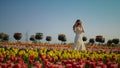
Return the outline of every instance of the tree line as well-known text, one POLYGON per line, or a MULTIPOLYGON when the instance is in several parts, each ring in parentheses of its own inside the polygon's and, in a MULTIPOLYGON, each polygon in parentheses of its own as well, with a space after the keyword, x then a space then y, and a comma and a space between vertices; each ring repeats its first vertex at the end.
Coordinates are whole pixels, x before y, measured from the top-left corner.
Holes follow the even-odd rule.
MULTIPOLYGON (((39 32, 34 35, 31 35, 29 39, 31 41, 33 42, 31 43, 41 43, 41 41, 43 38, 43 33, 39 32)), ((3 42, 8 42, 9 40, 9 35, 5 33, 1 32, 0 35, 0 41, 3 42)), ((20 41, 22 37, 22 33, 18 32, 16 32, 16 34, 15 32, 13 36, 14 38, 17 42, 21 42, 20 41)), ((61 43, 65 42, 64 43, 67 41, 66 36, 65 34, 58 34, 58 40, 62 42, 61 43)), ((46 40, 48 43, 52 40, 52 36, 46 36, 46 40)))
MULTIPOLYGON (((105 39, 102 35, 98 35, 94 38, 90 38, 88 43, 92 45, 94 45, 95 42, 98 42, 98 45, 103 45, 103 43, 105 43, 105 39)), ((105 44, 109 45, 115 44, 115 45, 119 44, 119 38, 115 38, 107 40, 107 43, 105 44)), ((84 36, 83 39, 83 41, 86 41, 87 39, 88 38, 84 36)))
MULTIPOLYGON (((105 39, 102 35, 98 35, 94 38, 90 38, 88 43, 92 45, 94 45, 95 42, 98 42, 98 45, 103 45, 101 44, 105 43, 105 39)), ((31 41, 34 43, 39 43, 37 42, 41 43, 41 41, 43 38, 43 33, 39 32, 34 35, 31 35, 29 39, 31 41)), ((0 40, 1 42, 5 42, 9 41, 9 35, 5 33, 1 32, 0 35, 0 40)), ((111 39, 107 41, 107 45, 118 44, 119 44, 119 38, 114 38, 112 39, 111 39)), ((68 40, 67 39, 65 34, 58 34, 58 40, 62 42, 60 43, 64 43, 68 40)), ((17 42, 21 42, 20 41, 22 37, 22 33, 18 32, 16 32, 16 34, 15 32, 13 36, 16 41, 17 39, 17 42)), ((52 40, 52 36, 46 36, 46 40, 48 43, 52 40)), ((84 37, 82 38, 84 42, 87 41, 87 37, 86 36, 82 36, 84 37)))

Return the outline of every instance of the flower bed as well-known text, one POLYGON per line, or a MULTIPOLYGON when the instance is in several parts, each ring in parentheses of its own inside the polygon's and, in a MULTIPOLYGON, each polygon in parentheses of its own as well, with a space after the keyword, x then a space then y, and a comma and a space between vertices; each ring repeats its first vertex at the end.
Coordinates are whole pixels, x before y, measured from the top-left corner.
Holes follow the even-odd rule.
POLYGON ((19 43, 15 44, 7 43, 0 43, 0 68, 119 68, 120 66, 120 48, 114 47, 100 46, 96 46, 90 47, 92 46, 87 46, 87 51, 80 51, 72 50, 70 49, 70 45, 51 44, 35 44, 19 43), (29 45, 31 46, 28 46, 29 45))

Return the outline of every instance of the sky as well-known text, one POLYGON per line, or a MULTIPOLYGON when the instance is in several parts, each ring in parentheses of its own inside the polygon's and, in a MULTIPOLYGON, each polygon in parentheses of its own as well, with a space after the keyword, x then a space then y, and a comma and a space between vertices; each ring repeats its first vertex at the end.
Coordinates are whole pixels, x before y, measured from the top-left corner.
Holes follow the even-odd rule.
POLYGON ((75 33, 74 33, 72 28, 76 20, 79 19, 81 20, 85 31, 84 36, 85 36, 89 39, 87 40, 88 42, 90 38, 95 38, 95 36, 100 35, 104 36, 107 42, 108 39, 119 38, 120 40, 120 0, 0 0, 0 32, 3 32, 10 35, 10 41, 15 41, 14 37, 13 39, 13 34, 16 32, 20 32, 22 33, 22 37, 23 38, 20 40, 24 42, 26 37, 26 33, 28 33, 28 37, 32 36, 30 35, 34 35, 38 32, 42 32, 43 34, 43 39, 40 41, 45 42, 46 42, 45 38, 49 35, 52 36, 52 40, 51 43, 60 43, 60 41, 58 39, 58 34, 65 34, 67 39, 67 43, 73 43, 74 41, 75 33))

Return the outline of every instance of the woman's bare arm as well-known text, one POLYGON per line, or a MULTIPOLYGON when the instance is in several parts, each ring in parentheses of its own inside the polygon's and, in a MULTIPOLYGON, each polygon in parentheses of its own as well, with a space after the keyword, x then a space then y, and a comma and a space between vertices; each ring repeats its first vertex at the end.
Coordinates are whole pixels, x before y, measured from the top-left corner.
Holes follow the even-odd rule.
POLYGON ((83 34, 84 33, 84 29, 82 25, 81 26, 83 34))

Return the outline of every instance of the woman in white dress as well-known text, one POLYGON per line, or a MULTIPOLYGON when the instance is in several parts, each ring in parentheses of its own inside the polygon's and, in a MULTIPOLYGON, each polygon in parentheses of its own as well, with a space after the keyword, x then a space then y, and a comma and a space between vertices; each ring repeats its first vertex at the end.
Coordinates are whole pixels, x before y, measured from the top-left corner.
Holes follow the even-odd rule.
POLYGON ((72 48, 74 50, 79 50, 77 51, 86 50, 86 48, 83 41, 82 36, 83 38, 84 29, 82 25, 82 22, 79 20, 77 20, 73 26, 73 31, 74 31, 76 35, 74 40, 74 44, 72 48))

